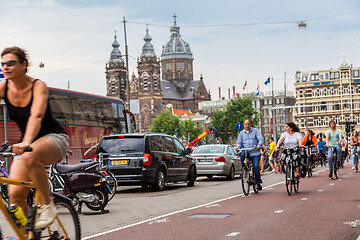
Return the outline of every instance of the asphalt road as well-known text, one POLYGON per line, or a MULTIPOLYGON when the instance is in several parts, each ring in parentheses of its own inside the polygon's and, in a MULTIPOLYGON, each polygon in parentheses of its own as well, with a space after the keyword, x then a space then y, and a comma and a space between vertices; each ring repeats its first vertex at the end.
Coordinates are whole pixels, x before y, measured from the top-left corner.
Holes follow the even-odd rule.
POLYGON ((169 196, 166 200, 167 204, 160 206, 165 203, 158 199, 164 196, 155 196, 149 205, 141 205, 140 207, 148 218, 147 220, 143 217, 127 225, 121 225, 105 234, 90 235, 87 239, 358 239, 360 232, 360 198, 359 187, 360 173, 354 173, 349 164, 344 169, 340 170, 340 180, 330 180, 326 168, 316 174, 311 178, 301 179, 299 193, 288 196, 282 180, 284 175, 267 174, 263 177, 265 189, 257 195, 253 193, 246 197, 242 195, 239 179, 232 182, 228 182, 220 180, 211 181, 199 179, 200 184, 193 189, 184 191, 181 187, 163 192, 169 196), (149 209, 163 209, 157 214, 149 214, 149 209))
MULTIPOLYGON (((227 181, 223 178, 215 178, 211 180, 204 178, 199 178, 195 187, 188 187, 184 184, 167 186, 166 190, 162 192, 153 192, 144 190, 139 187, 120 187, 115 197, 109 204, 107 208, 111 213, 100 215, 85 215, 92 212, 84 207, 84 214, 80 215, 84 239, 357 239, 360 234, 360 198, 359 187, 360 173, 353 173, 349 164, 344 169, 340 169, 340 180, 329 180, 326 168, 317 168, 318 173, 311 178, 301 179, 299 193, 288 196, 283 181, 284 175, 267 173, 262 176, 264 189, 258 194, 251 193, 247 198, 243 196, 239 177, 232 181, 227 181)), ((0 216, 0 225, 4 231, 3 222, 0 216)))

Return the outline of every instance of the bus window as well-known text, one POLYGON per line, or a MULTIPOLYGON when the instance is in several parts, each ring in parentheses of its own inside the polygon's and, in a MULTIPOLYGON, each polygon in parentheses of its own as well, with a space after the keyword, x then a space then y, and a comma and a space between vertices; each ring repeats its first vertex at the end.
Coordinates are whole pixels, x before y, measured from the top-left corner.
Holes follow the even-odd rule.
POLYGON ((69 98, 67 97, 56 95, 50 95, 49 97, 49 101, 53 115, 60 123, 65 124, 69 124, 73 123, 72 106, 71 106, 69 98))

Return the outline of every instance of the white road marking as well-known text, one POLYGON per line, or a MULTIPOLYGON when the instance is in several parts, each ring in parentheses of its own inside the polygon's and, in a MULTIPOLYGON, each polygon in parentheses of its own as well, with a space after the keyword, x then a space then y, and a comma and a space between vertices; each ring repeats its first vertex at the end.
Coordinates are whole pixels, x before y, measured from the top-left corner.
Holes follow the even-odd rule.
POLYGON ((357 220, 349 222, 344 222, 344 224, 347 224, 351 226, 351 227, 355 227, 360 226, 360 220, 357 220))
POLYGON ((163 218, 165 219, 158 219, 154 221, 151 221, 146 224, 151 225, 155 223, 163 223, 171 221, 167 218, 163 218))
POLYGON ((333 183, 328 184, 331 185, 331 186, 335 184, 333 183))
POLYGON ((273 213, 281 213, 285 210, 278 210, 273 213))
POLYGON ((233 232, 229 234, 226 236, 232 237, 236 236, 241 233, 239 232, 233 232))
POLYGON ((338 181, 342 181, 342 179, 338 179, 338 181))
POLYGON ((206 206, 206 208, 214 207, 218 207, 222 205, 218 204, 214 204, 212 205, 206 206))
POLYGON ((306 198, 301 198, 301 200, 306 201, 308 199, 306 198))
MULTIPOLYGON (((225 198, 221 199, 208 203, 207 203, 193 207, 179 210, 165 214, 138 222, 127 225, 117 228, 103 232, 102 232, 82 238, 84 240, 90 239, 101 236, 107 234, 125 229, 145 223, 173 215, 184 212, 215 204, 216 203, 224 201, 238 197, 245 197, 245 195, 243 194, 238 194, 225 198)), ((265 189, 269 188, 282 184, 284 184, 284 181, 279 182, 262 188, 265 189)), ((318 174, 322 172, 328 170, 326 169, 322 169, 322 170, 312 173, 314 174, 318 174)))
POLYGON ((322 192, 325 190, 320 189, 317 191, 322 192))

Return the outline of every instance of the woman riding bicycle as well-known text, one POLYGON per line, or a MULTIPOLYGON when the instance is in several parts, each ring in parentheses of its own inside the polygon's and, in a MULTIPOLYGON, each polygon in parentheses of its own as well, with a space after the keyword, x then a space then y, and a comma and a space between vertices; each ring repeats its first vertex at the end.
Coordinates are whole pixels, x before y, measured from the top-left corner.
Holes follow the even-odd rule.
MULTIPOLYGON (((284 146, 287 148, 291 148, 297 146, 302 147, 302 136, 299 132, 299 128, 297 127, 295 123, 291 122, 287 122, 285 128, 285 132, 281 134, 281 136, 275 148, 275 151, 277 151, 280 146, 281 143, 284 142, 284 146)), ((300 178, 300 172, 299 167, 296 167, 296 177, 299 178, 300 178)), ((300 159, 297 159, 295 160, 299 162, 300 159)))
POLYGON ((358 136, 358 133, 355 129, 352 133, 351 140, 351 146, 352 162, 352 170, 355 170, 355 155, 357 151, 358 158, 359 156, 360 158, 360 136, 358 136), (356 152, 355 151, 356 148, 356 152))
MULTIPOLYGON (((312 130, 308 129, 310 130, 307 130, 306 134, 302 140, 302 145, 305 146, 311 147, 312 146, 317 146, 318 144, 318 142, 316 138, 315 134, 312 130)), ((313 167, 315 163, 313 158, 311 158, 311 163, 313 167)), ((312 157, 310 156, 305 156, 308 157, 312 157)))
MULTIPOLYGON (((45 83, 26 74, 29 63, 26 52, 22 49, 17 47, 11 47, 3 50, 1 55, 2 61, 2 70, 7 80, 0 82, 0 98, 3 98, 8 108, 10 119, 16 122, 22 135, 19 143, 14 144, 12 150, 16 155, 10 169, 10 177, 16 179, 27 181, 33 181, 41 195, 42 205, 40 209, 40 214, 35 224, 35 228, 43 228, 50 225, 54 220, 57 214, 56 207, 51 199, 48 185, 47 174, 44 167, 53 163, 64 157, 67 151, 69 141, 65 131, 57 120, 53 117, 48 100, 48 90, 45 83), (31 152, 23 152, 29 146, 33 148, 31 152)), ((26 215, 27 209, 27 205, 25 200, 30 190, 24 187, 12 185, 9 188, 10 203, 16 203, 23 209, 26 215)))

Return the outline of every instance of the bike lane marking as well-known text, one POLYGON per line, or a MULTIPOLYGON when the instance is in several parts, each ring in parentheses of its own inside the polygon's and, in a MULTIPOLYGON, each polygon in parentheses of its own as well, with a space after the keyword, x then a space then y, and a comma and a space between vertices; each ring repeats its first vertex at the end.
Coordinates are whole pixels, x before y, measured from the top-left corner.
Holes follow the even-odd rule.
POLYGON ((228 237, 232 237, 236 236, 240 234, 240 232, 233 232, 227 235, 228 237))
MULTIPOLYGON (((159 219, 165 218, 169 216, 188 211, 217 204, 224 201, 232 199, 238 197, 249 197, 242 194, 237 194, 232 196, 217 200, 207 203, 196 206, 189 208, 179 210, 165 214, 159 216, 144 220, 134 223, 117 228, 95 234, 82 238, 84 240, 90 239, 101 236, 118 231, 129 228, 135 226, 150 222, 155 221, 159 219)), ((267 190, 268 188, 272 188, 278 185, 286 183, 283 179, 282 181, 275 183, 265 187, 263 187, 263 190, 267 190)), ((318 174, 328 169, 323 169, 312 173, 314 174, 318 174)), ((251 194, 254 191, 250 191, 251 194)))

